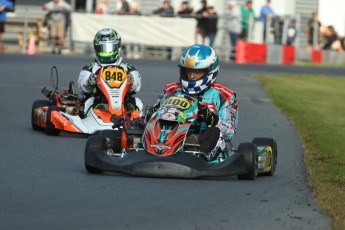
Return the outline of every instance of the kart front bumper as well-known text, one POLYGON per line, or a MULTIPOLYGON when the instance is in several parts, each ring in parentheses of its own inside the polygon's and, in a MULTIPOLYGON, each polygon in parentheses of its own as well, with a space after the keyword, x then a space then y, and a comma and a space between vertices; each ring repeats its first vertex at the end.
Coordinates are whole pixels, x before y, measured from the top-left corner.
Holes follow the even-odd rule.
POLYGON ((150 154, 142 150, 134 152, 130 152, 122 158, 118 157, 112 157, 108 155, 105 150, 97 146, 90 146, 85 152, 85 164, 102 172, 107 172, 122 173, 133 176, 152 177, 177 178, 190 178, 213 177, 223 177, 237 175, 241 175, 246 173, 245 160, 242 153, 235 153, 227 159, 219 163, 213 163, 207 162, 201 158, 185 152, 168 156, 159 156, 150 154))

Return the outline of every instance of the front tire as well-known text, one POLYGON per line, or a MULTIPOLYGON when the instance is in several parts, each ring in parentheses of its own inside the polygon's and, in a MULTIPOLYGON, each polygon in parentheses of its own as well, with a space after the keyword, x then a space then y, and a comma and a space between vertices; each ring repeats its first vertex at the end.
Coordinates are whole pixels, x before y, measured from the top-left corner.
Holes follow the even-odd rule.
POLYGON ((32 106, 31 115, 31 125, 34 130, 43 130, 45 129, 40 126, 36 124, 37 117, 35 115, 35 109, 47 106, 49 106, 52 104, 47 100, 38 100, 34 101, 34 102, 32 106))
POLYGON ((277 158, 277 145, 276 141, 272 138, 257 137, 253 139, 252 143, 256 144, 258 148, 259 147, 263 146, 265 147, 269 146, 272 150, 271 163, 271 170, 268 172, 266 172, 259 175, 273 176, 276 170, 277 158))
POLYGON ((247 172, 246 174, 238 175, 238 179, 241 180, 255 180, 256 176, 257 178, 258 170, 258 154, 256 145, 252 143, 241 143, 239 146, 238 151, 243 154, 245 161, 245 165, 247 172))

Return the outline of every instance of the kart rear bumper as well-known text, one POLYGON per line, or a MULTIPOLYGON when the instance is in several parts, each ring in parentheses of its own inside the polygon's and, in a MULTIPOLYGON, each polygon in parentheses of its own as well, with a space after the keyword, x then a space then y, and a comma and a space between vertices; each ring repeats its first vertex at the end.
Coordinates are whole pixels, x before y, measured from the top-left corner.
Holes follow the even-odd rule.
POLYGON ((91 146, 85 151, 85 164, 103 172, 109 172, 122 173, 134 176, 153 177, 176 178, 189 178, 212 177, 221 177, 245 174, 246 172, 245 160, 242 153, 235 153, 229 158, 220 163, 211 163, 207 162, 201 158, 188 153, 181 153, 168 156, 158 156, 152 155, 143 150, 135 152, 130 152, 123 158, 109 156, 101 147, 91 146))

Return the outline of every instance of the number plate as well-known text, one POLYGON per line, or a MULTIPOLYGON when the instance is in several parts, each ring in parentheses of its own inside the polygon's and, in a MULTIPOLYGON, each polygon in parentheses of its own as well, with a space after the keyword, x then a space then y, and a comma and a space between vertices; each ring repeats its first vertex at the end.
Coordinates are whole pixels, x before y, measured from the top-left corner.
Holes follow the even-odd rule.
POLYGON ((122 69, 115 67, 109 67, 104 69, 101 75, 101 78, 107 83, 109 87, 114 88, 120 88, 121 86, 124 82, 126 78, 126 74, 123 69, 122 69))
POLYGON ((171 107, 180 109, 184 110, 188 109, 191 105, 189 101, 184 98, 180 97, 174 97, 174 96, 172 97, 167 99, 163 104, 164 107, 171 107))

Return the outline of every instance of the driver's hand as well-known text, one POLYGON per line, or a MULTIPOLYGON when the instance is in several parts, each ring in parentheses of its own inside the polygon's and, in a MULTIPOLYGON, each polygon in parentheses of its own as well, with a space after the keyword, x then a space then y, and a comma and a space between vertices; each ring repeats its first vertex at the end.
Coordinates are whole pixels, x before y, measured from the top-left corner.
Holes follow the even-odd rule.
POLYGON ((87 81, 88 82, 86 82, 89 87, 94 86, 96 85, 97 81, 97 75, 92 73, 91 73, 87 81))
POLYGON ((219 120, 219 116, 211 111, 208 107, 199 103, 198 106, 199 107, 197 115, 199 115, 198 116, 197 120, 200 122, 204 122, 209 126, 213 127, 216 126, 219 120))

